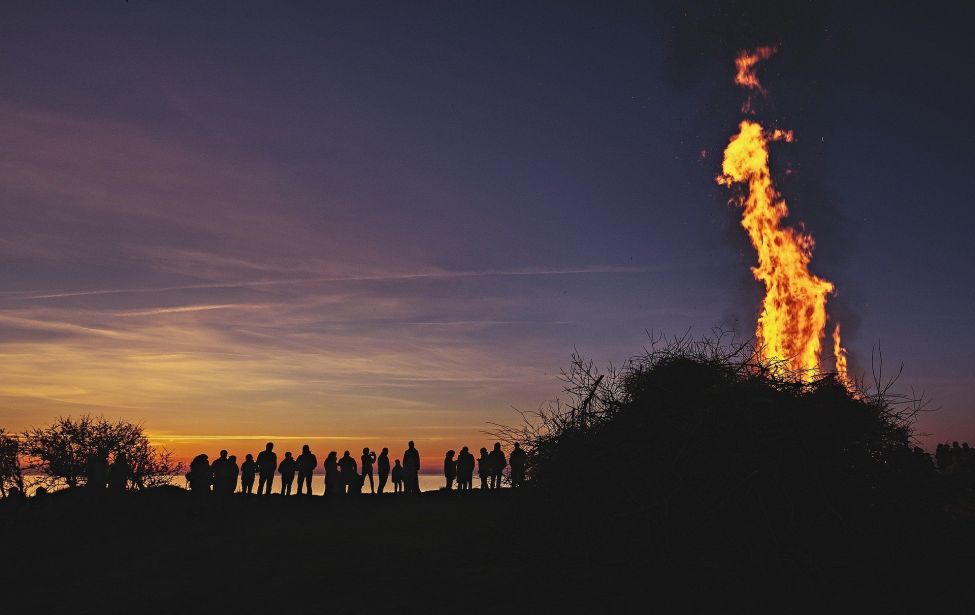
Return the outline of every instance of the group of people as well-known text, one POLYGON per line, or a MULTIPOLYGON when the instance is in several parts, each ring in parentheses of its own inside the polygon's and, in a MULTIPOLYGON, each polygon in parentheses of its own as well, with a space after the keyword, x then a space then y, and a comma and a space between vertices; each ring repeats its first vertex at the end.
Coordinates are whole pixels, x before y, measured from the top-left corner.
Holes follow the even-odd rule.
POLYGON ((132 474, 132 469, 124 453, 118 453, 111 464, 108 463, 108 453, 104 452, 90 455, 86 462, 87 488, 99 490, 107 488, 112 491, 124 491, 127 487, 132 474))
MULTIPOLYGON (((446 490, 452 490, 455 479, 458 490, 463 491, 472 489, 475 466, 475 457, 465 445, 457 456, 455 450, 447 450, 444 461, 444 474, 446 481, 446 490)), ((495 443, 493 450, 489 453, 486 448, 481 448, 479 457, 476 461, 481 490, 499 489, 504 469, 509 465, 509 460, 505 455, 499 443, 495 443)), ((519 488, 524 480, 526 457, 525 451, 520 447, 520 443, 515 443, 514 448, 510 454, 510 480, 512 488, 519 488)))
MULTIPOLYGON (((242 493, 252 495, 256 481, 258 495, 271 494, 275 475, 280 475, 280 495, 291 495, 295 478, 298 478, 297 495, 313 495, 312 478, 319 460, 307 444, 303 446, 301 454, 294 458, 289 450, 279 462, 272 442, 267 442, 265 449, 255 457, 248 453, 240 465, 236 457, 221 449, 219 457, 211 462, 207 454, 200 454, 192 460, 186 478, 191 491, 230 494, 237 490, 238 482, 242 493)), ((334 450, 323 461, 326 495, 361 493, 368 478, 370 493, 377 493, 375 475, 378 479, 378 494, 383 494, 390 479, 395 493, 419 494, 420 454, 411 440, 402 457, 391 464, 387 447, 378 453, 365 447, 358 461, 346 450, 340 459, 334 450)), ((448 451, 444 463, 446 489, 451 490, 456 479, 459 491, 472 489, 475 459, 467 447, 463 447, 459 456, 454 461, 455 451, 448 451)), ((500 489, 502 473, 509 463, 499 442, 490 453, 484 448, 480 449, 481 457, 476 461, 482 489, 500 489)), ((524 482, 526 453, 517 442, 510 455, 510 476, 512 487, 520 487, 524 482)))
POLYGON ((946 475, 958 477, 969 478, 975 476, 975 449, 971 448, 967 442, 960 444, 956 441, 950 444, 946 443, 939 443, 935 449, 934 458, 939 472, 946 475))

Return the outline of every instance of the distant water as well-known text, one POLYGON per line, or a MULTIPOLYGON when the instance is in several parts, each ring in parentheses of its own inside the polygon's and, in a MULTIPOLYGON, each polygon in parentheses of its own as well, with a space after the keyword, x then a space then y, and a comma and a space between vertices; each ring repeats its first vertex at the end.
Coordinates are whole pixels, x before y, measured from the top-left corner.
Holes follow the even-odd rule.
MULTIPOLYGON (((419 478, 421 491, 437 491, 445 486, 445 479, 442 475, 434 474, 421 474, 419 478)), ((36 487, 41 481, 43 477, 35 476, 25 476, 25 485, 29 494, 33 494, 36 487)), ((313 478, 313 490, 317 495, 324 492, 324 475, 316 474, 313 478)), ((187 482, 184 476, 176 476, 171 479, 170 484, 183 488, 188 488, 187 482)), ((275 494, 280 491, 280 476, 276 474, 273 486, 275 494)), ((393 483, 388 481, 385 492, 393 492, 393 483)), ((479 478, 475 475, 474 482, 474 489, 479 488, 479 478)), ((364 494, 369 492, 368 479, 364 487, 364 494)), ((293 492, 297 485, 297 480, 293 487, 293 492)), ((378 477, 375 482, 378 488, 378 477)))

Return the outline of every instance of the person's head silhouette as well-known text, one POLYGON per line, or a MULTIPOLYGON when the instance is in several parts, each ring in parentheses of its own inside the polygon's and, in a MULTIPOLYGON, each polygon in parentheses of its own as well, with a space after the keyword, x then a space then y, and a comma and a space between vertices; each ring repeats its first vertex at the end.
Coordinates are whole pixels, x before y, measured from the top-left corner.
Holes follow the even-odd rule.
POLYGON ((413 449, 415 445, 414 444, 414 440, 413 442, 412 440, 408 442, 408 448, 413 449))
POLYGON ((304 453, 308 453, 310 452, 310 448, 308 444, 304 444, 302 448, 302 452, 304 453))
POLYGON ((400 460, 398 459, 396 459, 394 463, 396 467, 397 466, 400 466, 400 460))
POLYGON ((266 450, 271 452, 274 446, 273 442, 268 442, 266 445, 266 450))
POLYGON ((236 463, 237 457, 234 455, 230 455, 232 456, 229 456, 228 460, 233 463, 236 463))
POLYGON ((226 450, 221 450, 220 453, 220 458, 222 459, 226 459, 228 455, 228 451, 226 450))
POLYGON ((501 449, 501 444, 498 442, 497 441, 494 445, 494 451, 500 451, 501 449))
POLYGON ((516 450, 520 450, 520 443, 516 442, 515 444, 514 442, 514 449, 516 450))
POLYGON ((468 451, 469 450, 467 446, 463 446, 465 447, 462 447, 461 452, 462 454, 466 454, 468 451))
POLYGON ((246 454, 245 459, 247 461, 253 461, 253 455, 251 454, 246 454))
POLYGON ((289 451, 285 453, 285 458, 287 459, 291 459, 292 457, 292 453, 289 451))
POLYGON ((362 452, 364 455, 369 453, 369 449, 368 447, 364 447, 362 451, 362 452))
POLYGON ((382 450, 382 455, 388 455, 388 448, 384 447, 382 450))

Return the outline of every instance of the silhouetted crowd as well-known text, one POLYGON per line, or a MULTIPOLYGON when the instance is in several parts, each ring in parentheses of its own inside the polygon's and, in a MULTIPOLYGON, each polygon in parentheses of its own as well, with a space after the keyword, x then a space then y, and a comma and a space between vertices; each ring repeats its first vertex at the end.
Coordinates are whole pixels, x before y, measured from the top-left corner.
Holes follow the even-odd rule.
POLYGON ((946 443, 937 445, 934 455, 935 462, 940 473, 945 475, 967 479, 975 477, 975 452, 966 441, 960 445, 956 440, 950 444, 946 443))
MULTIPOLYGON (((191 490, 200 493, 233 494, 239 487, 242 494, 253 494, 256 480, 258 495, 271 495, 275 474, 280 476, 280 495, 291 495, 296 476, 298 480, 296 495, 313 495, 313 473, 319 466, 318 459, 307 444, 303 446, 301 454, 294 458, 290 451, 279 461, 272 441, 255 457, 249 453, 238 466, 238 458, 224 450, 211 462, 207 454, 199 454, 192 460, 186 478, 191 490)), ((419 494, 420 454, 411 440, 402 456, 391 464, 387 447, 379 453, 364 447, 358 461, 346 450, 340 459, 336 451, 331 451, 323 461, 325 495, 341 494, 348 495, 361 493, 368 478, 370 493, 383 493, 391 478, 394 493, 419 494), (374 476, 378 479, 378 488, 374 476)), ((495 443, 492 452, 483 447, 477 460, 465 445, 458 456, 453 449, 447 452, 444 461, 445 490, 452 490, 456 481, 458 491, 472 490, 475 467, 483 490, 500 489, 504 470, 510 466, 510 483, 513 488, 522 487, 525 478, 526 453, 517 442, 507 458, 499 443, 495 443)))

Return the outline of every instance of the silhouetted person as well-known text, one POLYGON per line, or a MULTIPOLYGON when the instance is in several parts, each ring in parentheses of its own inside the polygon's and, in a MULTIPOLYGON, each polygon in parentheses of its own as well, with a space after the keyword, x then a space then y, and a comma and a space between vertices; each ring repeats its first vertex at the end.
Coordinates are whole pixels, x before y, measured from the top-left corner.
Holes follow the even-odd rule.
POLYGON ((464 446, 458 456, 457 465, 457 471, 458 489, 466 491, 471 489, 474 469, 475 465, 475 460, 472 454, 470 454, 468 447, 464 446))
POLYGON ((480 480, 480 487, 483 491, 489 489, 489 481, 491 474, 491 463, 490 456, 486 448, 482 447, 480 450, 480 456, 478 460, 478 472, 480 480))
POLYGON ((354 493, 354 488, 358 481, 358 468, 355 459, 350 456, 350 453, 347 449, 338 463, 341 473, 344 491, 347 495, 354 493))
POLYGON ((325 496, 333 496, 343 492, 343 483, 338 464, 337 455, 336 451, 330 451, 324 462, 325 478, 325 496))
POLYGON ((297 467, 296 461, 292 456, 291 452, 286 452, 284 458, 279 465, 278 470, 281 475, 282 484, 281 487, 281 495, 286 496, 291 494, 293 484, 297 467))
POLYGON ((87 460, 86 469, 86 488, 93 491, 99 492, 105 489, 107 482, 108 468, 107 453, 99 451, 90 455, 87 460))
POLYGON ((518 488, 523 484, 526 459, 526 452, 520 447, 520 443, 515 442, 514 449, 509 456, 509 460, 511 468, 511 482, 512 488, 518 488))
POLYGON ((420 455, 413 441, 408 441, 408 449, 404 452, 403 459, 403 469, 406 494, 416 494, 420 493, 419 486, 420 455))
POLYGON ((240 473, 240 469, 237 463, 237 458, 234 454, 228 457, 226 477, 227 476, 226 494, 232 494, 236 491, 238 479, 240 473))
POLYGON ((208 456, 205 454, 200 454, 192 460, 189 471, 186 476, 189 482, 191 491, 198 493, 204 493, 209 491, 212 482, 212 478, 208 456))
POLYGON ((318 462, 317 458, 310 450, 309 445, 305 444, 302 449, 302 453, 298 457, 296 461, 297 463, 298 485, 297 490, 298 495, 303 494, 303 483, 307 485, 307 495, 312 495, 312 478, 314 470, 317 466, 318 462))
POLYGON ((444 461, 444 474, 446 481, 446 490, 450 491, 457 476, 457 463, 454 459, 455 454, 456 454, 454 450, 447 450, 444 461))
POLYGON ((491 485, 491 489, 495 490, 500 488, 503 471, 507 465, 507 461, 499 443, 495 443, 494 447, 490 454, 491 485))
POLYGON ((221 450, 218 458, 211 463, 211 472, 213 476, 213 492, 226 495, 229 482, 228 450, 221 450))
POLYGON ((108 471, 108 486, 110 491, 125 491, 131 474, 131 467, 126 458, 125 453, 118 453, 108 471))
POLYGON ((9 489, 6 498, 0 500, 0 507, 17 509, 22 507, 27 501, 27 495, 18 487, 14 486, 9 489))
POLYGON ((365 477, 368 476, 370 484, 370 492, 375 493, 373 474, 373 465, 376 461, 376 453, 367 448, 363 448, 363 452, 361 458, 361 471, 363 486, 364 486, 365 477))
POLYGON ((382 495, 390 473, 390 464, 388 454, 388 448, 383 448, 377 460, 377 469, 379 478, 378 493, 382 495))
POLYGON ((356 495, 361 494, 365 481, 365 477, 357 472, 350 477, 351 482, 349 485, 349 495, 356 495))
POLYGON ((277 456, 273 451, 273 443, 267 442, 265 451, 258 454, 257 461, 259 476, 258 490, 257 495, 270 494, 272 489, 274 474, 277 468, 277 456))
POLYGON ((398 458, 394 466, 391 471, 392 480, 394 487, 394 493, 399 493, 403 492, 403 469, 398 458))
POLYGON ((245 457, 245 460, 240 469, 241 475, 241 483, 242 493, 247 494, 252 494, 255 479, 258 469, 257 465, 253 458, 253 455, 248 453, 245 457))

